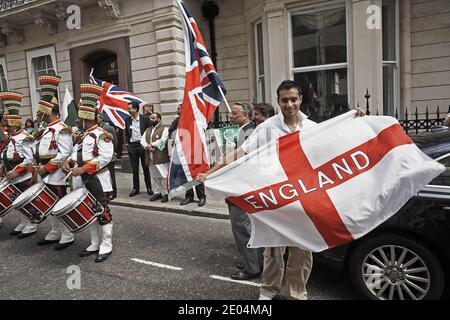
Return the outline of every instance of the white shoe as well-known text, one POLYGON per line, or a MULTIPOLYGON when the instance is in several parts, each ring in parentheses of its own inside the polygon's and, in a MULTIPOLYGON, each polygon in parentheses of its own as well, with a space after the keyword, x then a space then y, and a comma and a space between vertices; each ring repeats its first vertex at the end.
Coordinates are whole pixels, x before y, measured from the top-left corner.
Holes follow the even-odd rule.
POLYGON ((272 298, 270 297, 265 296, 265 295, 260 294, 259 298, 257 299, 260 300, 272 300, 272 298))

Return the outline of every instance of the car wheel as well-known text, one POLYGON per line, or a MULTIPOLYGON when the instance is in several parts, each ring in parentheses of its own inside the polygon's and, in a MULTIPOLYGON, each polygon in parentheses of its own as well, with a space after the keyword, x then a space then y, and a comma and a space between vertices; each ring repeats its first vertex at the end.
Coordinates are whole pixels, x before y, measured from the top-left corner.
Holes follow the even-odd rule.
POLYGON ((386 234, 364 239, 354 248, 348 261, 349 276, 354 286, 368 299, 383 300, 411 300, 440 299, 443 293, 445 280, 442 266, 434 254, 419 242, 408 237, 399 235, 386 234))

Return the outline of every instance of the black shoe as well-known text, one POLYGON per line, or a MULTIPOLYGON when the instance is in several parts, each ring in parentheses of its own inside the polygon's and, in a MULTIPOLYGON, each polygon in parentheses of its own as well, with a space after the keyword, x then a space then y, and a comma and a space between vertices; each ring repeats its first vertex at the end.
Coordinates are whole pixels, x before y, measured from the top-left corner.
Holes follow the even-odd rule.
POLYGON ((242 270, 246 267, 245 266, 244 264, 240 262, 236 262, 235 265, 238 269, 242 270))
POLYGON ((183 200, 180 204, 181 205, 186 205, 190 203, 194 202, 194 200, 189 198, 187 198, 183 200))
POLYGON ((206 203, 206 198, 203 198, 199 200, 198 205, 200 207, 204 206, 206 203))
POLYGON ((18 236, 19 239, 23 239, 33 235, 37 232, 35 230, 34 232, 28 233, 20 233, 18 236))
POLYGON ((115 200, 113 199, 117 198, 117 194, 115 193, 111 193, 110 196, 110 200, 115 200))
POLYGON ((43 246, 51 244, 57 243, 60 241, 58 240, 48 240, 44 239, 37 242, 38 247, 39 246, 43 246))
POLYGON ((110 253, 100 254, 99 254, 95 260, 96 263, 100 263, 105 261, 110 256, 112 252, 108 252, 110 253))
POLYGON ((133 197, 137 195, 138 193, 139 195, 139 191, 134 189, 130 192, 129 197, 133 197))
POLYGON ((276 295, 271 299, 274 300, 287 300, 289 299, 285 296, 281 295, 276 295))
POLYGON ((251 274, 244 270, 242 270, 238 272, 231 275, 231 279, 238 280, 245 280, 257 278, 259 275, 259 273, 253 274, 251 274))
POLYGON ((14 231, 10 232, 10 234, 11 236, 15 236, 22 233, 20 232, 22 231, 14 231))
POLYGON ((162 197, 161 202, 164 203, 169 201, 168 196, 169 195, 166 195, 162 197))
POLYGON ((99 250, 93 251, 89 251, 86 250, 82 251, 80 254, 79 252, 79 257, 83 257, 81 258, 96 254, 100 251, 99 250))
POLYGON ((160 199, 162 199, 162 195, 160 194, 154 194, 151 198, 150 196, 150 201, 152 202, 156 201, 160 199))
POLYGON ((154 195, 154 191, 153 193, 152 189, 147 189, 147 194, 150 195, 154 195))
POLYGON ((70 246, 75 242, 73 241, 66 243, 59 243, 54 247, 55 251, 60 251, 65 249, 70 246))

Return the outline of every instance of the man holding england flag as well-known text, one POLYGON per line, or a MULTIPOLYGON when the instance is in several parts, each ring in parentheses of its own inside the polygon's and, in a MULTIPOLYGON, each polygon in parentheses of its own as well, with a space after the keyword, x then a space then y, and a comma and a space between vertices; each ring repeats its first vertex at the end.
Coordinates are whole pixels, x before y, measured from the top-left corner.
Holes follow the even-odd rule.
POLYGON ((252 233, 248 247, 266 247, 264 254, 264 267, 260 299, 271 299, 281 291, 283 280, 286 284, 288 299, 307 299, 306 285, 312 269, 312 252, 318 252, 354 240, 366 234, 393 215, 415 194, 425 185, 444 170, 443 166, 424 155, 404 132, 396 120, 390 117, 367 117, 355 119, 365 114, 361 108, 319 124, 309 120, 300 110, 302 99, 301 90, 292 80, 282 81, 277 91, 278 102, 281 112, 260 125, 242 146, 209 171, 198 175, 198 180, 205 183, 206 190, 212 195, 224 196, 227 200, 248 213, 252 223, 252 233), (282 258, 287 250, 288 257, 286 266, 282 258), (240 176, 240 185, 234 184, 236 176, 240 176))

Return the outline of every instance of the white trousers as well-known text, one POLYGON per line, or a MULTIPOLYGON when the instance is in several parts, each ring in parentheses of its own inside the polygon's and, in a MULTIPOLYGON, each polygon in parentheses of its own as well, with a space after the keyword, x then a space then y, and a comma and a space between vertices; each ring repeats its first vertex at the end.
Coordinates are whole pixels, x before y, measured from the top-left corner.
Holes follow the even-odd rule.
POLYGON ((90 251, 95 251, 99 250, 99 254, 105 254, 111 252, 113 247, 112 243, 113 227, 113 221, 105 225, 99 225, 98 223, 94 223, 89 227, 91 238, 91 245, 85 250, 90 251))
MULTIPOLYGON (((162 176, 161 172, 160 171, 157 167, 157 166, 153 164, 149 166, 149 169, 151 177, 151 182, 152 190, 154 194, 158 194, 167 195, 167 178, 162 176)), ((163 166, 165 165, 167 166, 169 164, 162 164, 159 166, 163 166)))
POLYGON ((64 243, 68 243, 74 241, 74 234, 62 223, 60 219, 52 215, 50 215, 46 218, 50 221, 52 227, 51 231, 46 235, 45 240, 51 241, 60 240, 59 243, 64 244, 64 243))
POLYGON ((18 212, 20 220, 20 222, 18 226, 16 227, 14 231, 19 232, 21 232, 25 234, 36 232, 38 225, 39 224, 32 223, 25 215, 20 212, 18 212))

